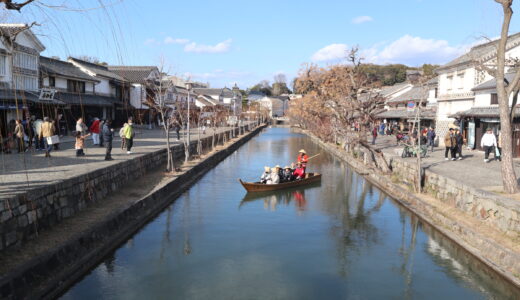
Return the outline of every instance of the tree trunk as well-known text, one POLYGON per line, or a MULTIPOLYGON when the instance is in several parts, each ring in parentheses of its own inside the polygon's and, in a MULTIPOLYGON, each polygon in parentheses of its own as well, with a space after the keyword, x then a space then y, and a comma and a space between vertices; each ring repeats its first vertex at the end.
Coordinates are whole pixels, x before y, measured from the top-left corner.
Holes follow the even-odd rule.
POLYGON ((507 92, 504 80, 505 66, 505 54, 510 22, 513 13, 510 2, 504 1, 506 2, 501 2, 503 7, 504 17, 501 33, 501 38, 499 41, 497 53, 497 69, 496 73, 497 93, 499 104, 501 131, 501 135, 502 161, 501 165, 502 169, 502 179, 504 192, 512 194, 518 192, 518 184, 513 162, 512 135, 512 130, 511 117, 509 109, 509 95, 507 92))

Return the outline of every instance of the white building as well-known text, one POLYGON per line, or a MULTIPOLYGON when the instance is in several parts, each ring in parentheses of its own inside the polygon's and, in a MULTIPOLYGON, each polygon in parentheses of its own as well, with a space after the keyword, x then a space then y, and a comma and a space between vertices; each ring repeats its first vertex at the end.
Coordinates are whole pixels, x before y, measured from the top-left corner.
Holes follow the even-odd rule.
POLYGON ((274 97, 267 97, 267 96, 255 101, 261 104, 259 105, 268 111, 269 111, 269 116, 273 118, 276 117, 280 117, 284 116, 285 112, 285 108, 284 101, 278 98, 274 97))
MULTIPOLYGON (((439 76, 438 98, 437 99, 438 105, 436 125, 437 135, 443 137, 447 132, 449 127, 457 125, 453 116, 460 112, 466 111, 472 108, 476 103, 474 87, 492 79, 491 75, 484 71, 481 71, 477 68, 479 64, 487 64, 492 65, 496 57, 496 48, 497 42, 496 40, 473 47, 469 52, 442 66, 436 70, 439 76)), ((520 57, 520 32, 510 36, 506 48, 506 58, 515 58, 520 57)), ((439 144, 443 145, 442 137, 439 144)))
POLYGON ((7 122, 16 119, 21 119, 28 113, 35 113, 38 109, 37 105, 39 92, 39 61, 40 53, 46 48, 26 24, 0 24, 0 122, 2 130, 2 134, 6 134, 5 130, 7 122))

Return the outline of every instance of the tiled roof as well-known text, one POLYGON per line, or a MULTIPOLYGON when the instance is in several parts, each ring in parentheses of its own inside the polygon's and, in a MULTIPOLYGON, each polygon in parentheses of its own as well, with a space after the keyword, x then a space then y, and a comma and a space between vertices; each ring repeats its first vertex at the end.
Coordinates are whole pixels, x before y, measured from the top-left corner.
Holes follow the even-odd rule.
POLYGON ((91 76, 83 72, 78 68, 71 63, 51 58, 40 56, 40 69, 43 75, 47 75, 54 76, 56 75, 76 79, 88 81, 93 81, 98 82, 98 80, 91 76))
POLYGON ((219 95, 222 93, 222 89, 220 88, 195 88, 193 89, 196 93, 200 94, 211 95, 219 95))
POLYGON ((34 93, 30 93, 22 90, 6 89, 0 89, 0 100, 15 100, 23 102, 23 101, 38 102, 39 96, 34 93))
POLYGON ((223 95, 226 98, 233 98, 234 96, 234 94, 231 89, 227 88, 224 88, 222 89, 223 95))
MULTIPOLYGON (((393 110, 388 110, 377 115, 376 114, 376 118, 383 119, 411 119, 415 118, 417 112, 411 111, 410 112, 406 109, 395 109, 393 110)), ((436 115, 436 114, 435 110, 434 110, 428 109, 430 110, 421 110, 420 115, 421 118, 426 119, 435 119, 436 115)))
MULTIPOLYGON (((484 107, 472 107, 471 109, 464 111, 462 111, 450 116, 451 117, 499 117, 499 107, 497 106, 488 106, 484 107)), ((515 113, 514 113, 516 117, 520 116, 520 107, 517 106, 515 109, 515 113)))
POLYGON ((104 106, 113 106, 113 104, 116 100, 115 98, 97 95, 87 94, 82 94, 62 92, 58 92, 56 98, 68 104, 75 105, 81 105, 104 106))
MULTIPOLYGON (((470 51, 463 55, 440 67, 436 70, 441 70, 445 69, 459 65, 470 63, 476 60, 481 60, 485 61, 490 59, 496 55, 496 46, 498 42, 498 38, 497 40, 492 41, 475 46, 470 49, 470 51)), ((506 49, 510 49, 520 45, 520 33, 515 33, 517 34, 510 35, 507 42, 506 49)))
POLYGON ((198 97, 197 100, 198 101, 204 105, 207 106, 214 106, 215 104, 210 101, 205 99, 205 97, 198 97))
POLYGON ((123 77, 115 73, 108 70, 108 67, 89 62, 79 59, 71 57, 69 57, 69 60, 74 62, 89 70, 97 75, 107 78, 122 82, 126 82, 127 80, 123 77))
POLYGON ((382 87, 380 93, 383 97, 387 97, 392 94, 397 92, 407 87, 411 83, 405 82, 401 83, 398 83, 391 86, 386 86, 382 87))
POLYGON ((410 101, 414 101, 425 100, 428 98, 428 94, 429 92, 427 88, 422 86, 415 86, 410 90, 397 97, 387 101, 387 103, 400 103, 410 101))
MULTIPOLYGON (((494 78, 478 85, 473 88, 472 87, 472 91, 484 90, 491 89, 495 89, 496 87, 496 79, 494 78)), ((505 74, 505 78, 508 82, 512 82, 514 77, 516 73, 507 73, 505 74)))
POLYGON ((108 70, 119 75, 119 76, 123 77, 127 80, 132 83, 139 83, 143 84, 146 83, 146 80, 152 72, 157 71, 158 73, 158 68, 154 66, 108 66, 108 70))

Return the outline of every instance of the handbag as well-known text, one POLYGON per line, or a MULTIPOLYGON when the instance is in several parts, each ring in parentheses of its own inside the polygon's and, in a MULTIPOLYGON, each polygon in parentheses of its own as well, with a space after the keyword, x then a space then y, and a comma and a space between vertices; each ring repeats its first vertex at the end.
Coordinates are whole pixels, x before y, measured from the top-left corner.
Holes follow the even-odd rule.
POLYGON ((54 135, 46 138, 47 140, 47 144, 51 145, 58 144, 59 144, 60 140, 59 142, 59 137, 58 135, 54 135))

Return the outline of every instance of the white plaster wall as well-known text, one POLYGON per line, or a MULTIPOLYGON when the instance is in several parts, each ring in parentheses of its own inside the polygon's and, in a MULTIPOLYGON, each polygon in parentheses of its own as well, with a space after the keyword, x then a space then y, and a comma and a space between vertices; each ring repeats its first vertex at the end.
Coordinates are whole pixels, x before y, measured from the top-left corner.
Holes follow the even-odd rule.
POLYGON ((23 46, 31 48, 36 49, 36 46, 32 39, 28 37, 26 32, 25 31, 19 34, 18 34, 15 41, 19 44, 23 46))
POLYGON ((473 99, 465 99, 467 100, 447 101, 442 101, 438 102, 438 105, 437 120, 446 120, 450 119, 451 120, 448 116, 456 113, 462 111, 468 110, 472 108, 473 106, 473 99))
POLYGON ((141 85, 139 84, 132 84, 132 86, 130 90, 130 103, 133 107, 138 108, 147 108, 142 105, 142 100, 144 100, 144 91, 141 85))
POLYGON ((92 82, 86 82, 85 87, 86 94, 87 93, 93 93, 94 91, 94 83, 92 82))
POLYGON ((474 106, 480 106, 478 107, 486 106, 490 106, 491 98, 491 93, 489 92, 477 92, 475 96, 474 102, 474 106))
MULTIPOLYGON (((67 87, 67 79, 58 77, 56 77, 55 82, 55 86, 56 88, 65 89, 66 91, 67 87)), ((48 86, 48 83, 47 84, 48 86)))
POLYGON ((105 95, 110 95, 111 89, 109 82, 109 80, 104 78, 98 77, 96 77, 96 78, 101 81, 96 85, 96 94, 105 95))

